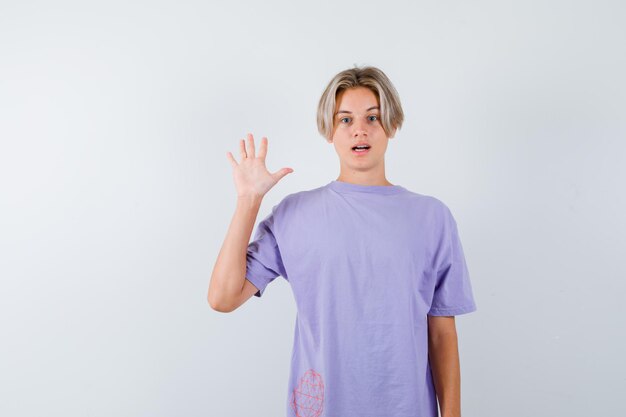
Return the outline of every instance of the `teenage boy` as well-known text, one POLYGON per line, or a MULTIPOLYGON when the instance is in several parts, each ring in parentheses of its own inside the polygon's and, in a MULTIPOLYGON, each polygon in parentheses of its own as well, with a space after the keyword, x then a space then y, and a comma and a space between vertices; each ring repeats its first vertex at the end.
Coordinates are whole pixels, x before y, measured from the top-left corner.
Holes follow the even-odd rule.
POLYGON ((384 73, 375 67, 355 67, 338 73, 329 83, 318 103, 317 123, 319 132, 334 146, 340 162, 339 176, 324 186, 287 195, 258 225, 254 240, 248 243, 264 195, 282 178, 294 170, 288 167, 271 174, 264 165, 269 141, 263 136, 257 155, 252 134, 240 142, 240 162, 228 152, 238 196, 236 210, 214 268, 209 288, 208 300, 213 309, 222 312, 233 311, 253 296, 261 297, 267 285, 279 275, 289 282, 298 305, 287 397, 287 417, 437 417, 437 399, 442 417, 460 417, 460 368, 454 316, 477 310, 455 219, 447 206, 435 197, 416 193, 388 181, 385 174, 385 154, 388 144, 402 124, 404 116, 397 91, 384 73))

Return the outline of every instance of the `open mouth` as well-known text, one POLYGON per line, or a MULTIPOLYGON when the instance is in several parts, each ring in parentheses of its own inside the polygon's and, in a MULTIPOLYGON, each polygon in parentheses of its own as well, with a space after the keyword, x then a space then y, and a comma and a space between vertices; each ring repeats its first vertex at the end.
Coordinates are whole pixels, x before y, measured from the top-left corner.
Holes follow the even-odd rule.
POLYGON ((370 147, 371 146, 365 145, 359 145, 352 148, 353 153, 366 153, 369 151, 370 147))

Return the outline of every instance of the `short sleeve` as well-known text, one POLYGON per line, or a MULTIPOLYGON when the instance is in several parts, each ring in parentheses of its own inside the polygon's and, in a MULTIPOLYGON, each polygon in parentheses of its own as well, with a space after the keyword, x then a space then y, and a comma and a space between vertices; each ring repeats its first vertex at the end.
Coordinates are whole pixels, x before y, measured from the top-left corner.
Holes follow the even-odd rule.
POLYGON ((448 207, 443 205, 443 225, 435 260, 435 267, 436 279, 433 297, 430 310, 428 314, 432 316, 451 316, 473 312, 477 309, 473 294, 468 270, 456 223, 448 207))
POLYGON ((253 295, 261 297, 267 285, 280 275, 287 279, 287 275, 282 260, 279 247, 275 236, 274 223, 276 214, 273 208, 271 213, 259 222, 253 241, 249 243, 247 248, 246 273, 246 277, 259 291, 253 295))

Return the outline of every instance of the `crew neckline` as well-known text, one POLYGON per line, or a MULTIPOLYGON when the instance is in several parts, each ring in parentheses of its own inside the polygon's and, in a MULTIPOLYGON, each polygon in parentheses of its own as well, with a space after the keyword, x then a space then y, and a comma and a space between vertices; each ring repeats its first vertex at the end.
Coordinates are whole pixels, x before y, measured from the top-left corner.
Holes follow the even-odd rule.
POLYGON ((345 182, 341 181, 333 180, 327 184, 328 187, 336 191, 341 192, 363 192, 379 194, 393 194, 401 192, 406 190, 405 188, 399 185, 365 185, 345 182))

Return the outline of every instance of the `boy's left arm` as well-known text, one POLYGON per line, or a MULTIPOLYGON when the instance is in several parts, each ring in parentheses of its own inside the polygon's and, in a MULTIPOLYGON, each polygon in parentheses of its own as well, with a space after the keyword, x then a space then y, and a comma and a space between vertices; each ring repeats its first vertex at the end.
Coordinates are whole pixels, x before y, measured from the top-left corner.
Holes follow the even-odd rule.
POLYGON ((460 368, 457 337, 454 316, 432 316, 428 315, 429 355, 430 364, 432 372, 434 384, 442 417, 461 417, 460 402, 460 368))

